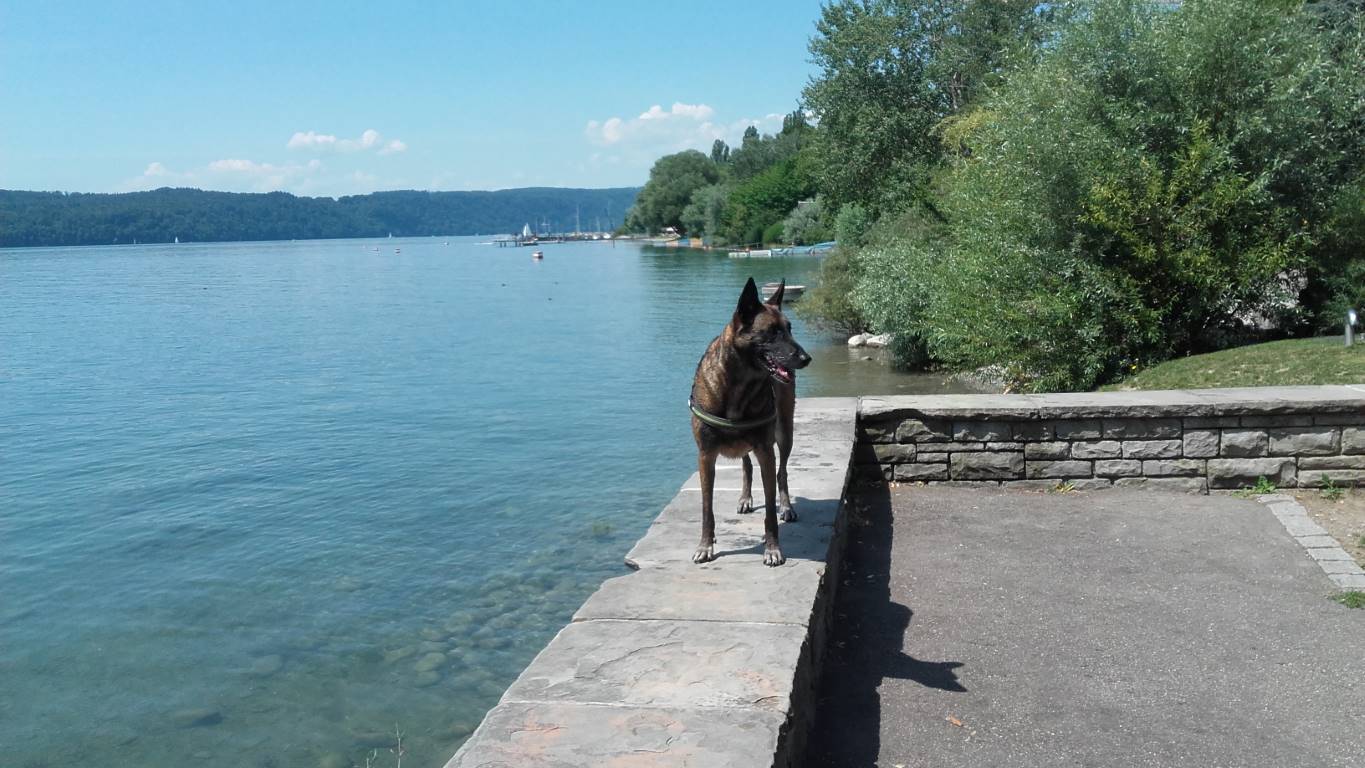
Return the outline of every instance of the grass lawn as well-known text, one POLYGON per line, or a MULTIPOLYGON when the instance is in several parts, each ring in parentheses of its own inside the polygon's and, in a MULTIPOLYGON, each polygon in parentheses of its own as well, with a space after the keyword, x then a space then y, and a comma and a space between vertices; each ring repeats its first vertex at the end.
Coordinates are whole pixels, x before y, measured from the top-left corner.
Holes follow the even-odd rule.
POLYGON ((1145 390, 1293 385, 1354 384, 1365 383, 1365 341, 1359 341, 1350 348, 1345 347, 1341 336, 1277 341, 1252 345, 1167 361, 1140 372, 1122 382, 1100 388, 1104 390, 1145 390))

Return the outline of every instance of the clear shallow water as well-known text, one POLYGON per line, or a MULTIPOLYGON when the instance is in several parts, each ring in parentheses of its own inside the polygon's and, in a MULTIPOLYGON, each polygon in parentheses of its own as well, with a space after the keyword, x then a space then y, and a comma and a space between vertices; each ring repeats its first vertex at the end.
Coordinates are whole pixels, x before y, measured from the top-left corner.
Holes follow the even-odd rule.
MULTIPOLYGON (((544 263, 532 263, 528 249, 497 249, 472 238, 0 250, 0 763, 24 768, 89 761, 112 766, 346 767, 379 748, 385 766, 395 725, 404 732, 405 766, 441 766, 525 665, 603 579, 624 572, 621 557, 693 468, 685 400, 696 359, 730 314, 744 277, 808 281, 818 263, 810 258, 754 260, 599 243, 549 245, 544 263)), ((937 378, 904 376, 805 330, 795 330, 817 361, 799 382, 804 395, 950 390, 937 378)))

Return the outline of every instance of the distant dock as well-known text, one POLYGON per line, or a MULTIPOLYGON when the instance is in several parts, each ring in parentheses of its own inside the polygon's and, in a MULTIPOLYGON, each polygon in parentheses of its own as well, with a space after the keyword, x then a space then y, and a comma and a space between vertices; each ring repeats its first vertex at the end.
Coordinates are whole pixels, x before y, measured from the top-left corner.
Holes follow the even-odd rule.
POLYGON ((499 247, 515 247, 532 246, 570 242, 599 241, 608 241, 613 239, 611 233, 599 232, 576 232, 567 233, 536 235, 507 235, 494 238, 493 242, 499 247))

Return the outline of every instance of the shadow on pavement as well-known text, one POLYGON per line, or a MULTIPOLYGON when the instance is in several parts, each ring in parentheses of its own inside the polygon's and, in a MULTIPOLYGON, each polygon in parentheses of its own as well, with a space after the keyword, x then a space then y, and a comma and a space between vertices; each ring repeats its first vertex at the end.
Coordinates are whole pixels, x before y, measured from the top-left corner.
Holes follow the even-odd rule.
POLYGON ((814 729, 807 754, 809 766, 873 766, 880 752, 881 704, 879 688, 886 678, 908 680, 927 687, 952 692, 966 692, 954 671, 963 665, 956 661, 923 661, 903 652, 914 611, 892 600, 890 579, 893 542, 893 511, 889 488, 883 480, 860 485, 855 496, 841 583, 836 598, 835 619, 829 652, 821 673, 821 684, 814 729))

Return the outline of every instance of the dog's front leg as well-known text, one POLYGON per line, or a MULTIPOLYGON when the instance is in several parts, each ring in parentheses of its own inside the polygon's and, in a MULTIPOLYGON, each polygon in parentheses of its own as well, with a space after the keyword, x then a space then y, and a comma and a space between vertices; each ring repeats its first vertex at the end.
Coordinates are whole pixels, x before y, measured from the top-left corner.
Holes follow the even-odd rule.
POLYGON ((747 453, 743 456, 742 463, 742 488, 738 503, 737 510, 737 514, 748 514, 753 512, 752 489, 753 465, 747 453))
POLYGON ((698 458, 702 503, 702 526, 700 542, 693 556, 694 563, 705 563, 715 558, 715 525, 712 505, 716 460, 717 456, 714 451, 700 451, 698 458))
POLYGON ((772 445, 761 445, 754 450, 760 469, 765 495, 765 511, 764 564, 770 566, 777 566, 785 563, 785 558, 779 547, 778 524, 776 509, 776 475, 775 458, 772 445))
POLYGON ((792 423, 791 416, 787 415, 785 420, 779 419, 779 424, 777 430, 777 439, 779 451, 779 461, 777 475, 777 481, 779 493, 778 504, 778 513, 782 522, 793 522, 797 520, 797 515, 793 507, 789 493, 787 465, 793 444, 792 428, 784 426, 792 423))

